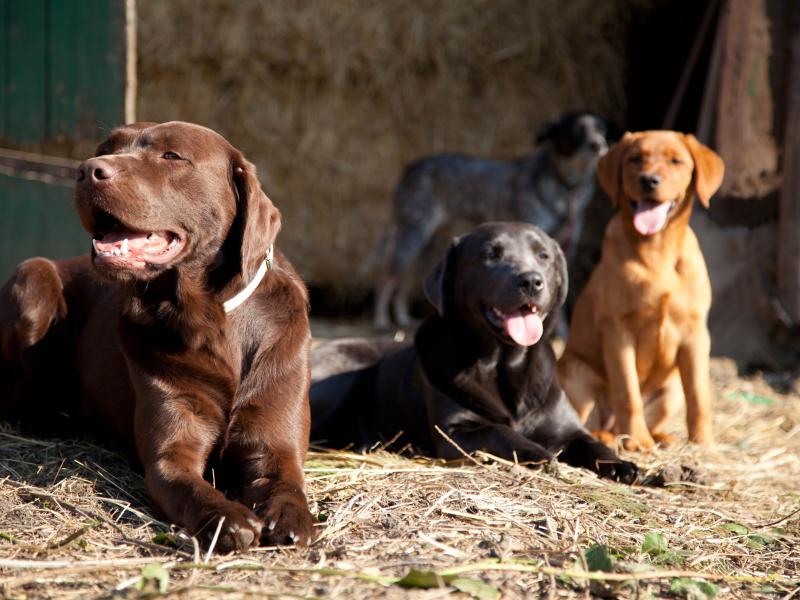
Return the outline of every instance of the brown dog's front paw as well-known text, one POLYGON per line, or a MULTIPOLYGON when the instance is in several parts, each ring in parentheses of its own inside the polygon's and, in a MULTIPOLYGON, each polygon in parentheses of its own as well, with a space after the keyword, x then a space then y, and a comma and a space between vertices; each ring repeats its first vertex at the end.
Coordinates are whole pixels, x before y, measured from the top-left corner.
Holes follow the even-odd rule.
POLYGON ((305 497, 301 494, 299 499, 295 494, 279 494, 266 502, 263 510, 258 511, 265 523, 260 536, 261 543, 265 545, 294 544, 301 546, 307 546, 316 538, 316 532, 313 526, 314 520, 307 506, 305 497))
POLYGON ((218 553, 226 553, 245 550, 254 544, 258 543, 263 524, 254 513, 241 504, 236 502, 227 501, 223 504, 210 508, 203 519, 203 525, 198 535, 205 547, 210 547, 219 526, 220 531, 214 548, 218 553), (224 518, 220 527, 219 523, 224 518))
POLYGON ((694 431, 690 431, 689 436, 690 441, 702 446, 707 447, 712 446, 714 443, 713 435, 711 432, 710 428, 706 429, 701 429, 694 431))
POLYGON ((608 447, 614 449, 616 446, 616 436, 612 432, 603 430, 592 430, 591 433, 594 438, 608 447))
POLYGON ((622 444, 626 451, 643 451, 652 449, 656 444, 655 440, 649 435, 646 437, 639 437, 635 438, 631 436, 623 438, 622 444))
POLYGON ((654 433, 653 438, 657 444, 663 448, 670 448, 676 444, 677 440, 673 435, 665 433, 654 433))

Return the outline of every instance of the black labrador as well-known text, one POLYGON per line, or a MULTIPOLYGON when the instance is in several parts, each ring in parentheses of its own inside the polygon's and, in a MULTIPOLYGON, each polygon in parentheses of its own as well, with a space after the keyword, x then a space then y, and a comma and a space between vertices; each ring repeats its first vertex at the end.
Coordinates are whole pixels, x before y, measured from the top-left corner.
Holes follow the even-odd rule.
POLYGON ((312 440, 333 447, 365 447, 388 442, 394 449, 408 445, 430 457, 455 458, 466 452, 482 450, 502 458, 528 463, 544 463, 557 456, 566 463, 590 469, 601 476, 629 483, 637 479, 638 468, 595 440, 581 424, 557 381, 553 348, 546 341, 567 294, 567 274, 564 256, 558 244, 538 227, 520 222, 485 223, 457 240, 427 278, 423 290, 438 312, 423 323, 411 344, 399 347, 383 339, 344 339, 321 344, 312 352, 312 440))

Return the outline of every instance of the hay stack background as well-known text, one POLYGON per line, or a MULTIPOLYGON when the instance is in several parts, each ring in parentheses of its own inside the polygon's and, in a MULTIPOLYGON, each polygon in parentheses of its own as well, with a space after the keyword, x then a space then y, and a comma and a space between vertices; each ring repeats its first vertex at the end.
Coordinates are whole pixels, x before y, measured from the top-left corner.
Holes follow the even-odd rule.
POLYGON ((192 0, 139 0, 139 118, 158 121, 176 118, 203 123, 222 132, 257 165, 262 182, 285 216, 280 244, 310 284, 352 293, 369 285, 356 269, 373 246, 388 216, 391 192, 405 164, 421 155, 448 150, 504 158, 529 152, 536 129, 565 110, 586 108, 605 113, 621 122, 624 112, 625 29, 630 3, 623 0, 605 2, 542 0, 381 1, 209 0, 200 7, 192 0))

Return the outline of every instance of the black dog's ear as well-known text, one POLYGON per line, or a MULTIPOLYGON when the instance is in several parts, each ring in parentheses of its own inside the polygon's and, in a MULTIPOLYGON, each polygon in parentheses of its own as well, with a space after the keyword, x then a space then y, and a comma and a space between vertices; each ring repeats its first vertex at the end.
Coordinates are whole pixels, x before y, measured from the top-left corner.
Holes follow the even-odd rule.
POLYGON ((541 144, 551 139, 560 121, 551 121, 546 123, 541 127, 536 135, 535 140, 535 145, 541 144))
POLYGON ((622 136, 624 132, 613 120, 607 118, 603 118, 605 124, 606 130, 606 139, 609 145, 609 146, 617 142, 622 136))
POLYGON ((449 270, 460 238, 455 238, 442 258, 433 268, 423 282, 423 290, 425 295, 428 300, 436 309, 439 315, 444 315, 445 309, 447 290, 449 283, 449 270))
POLYGON ((568 293, 569 281, 566 258, 560 246, 553 238, 550 239, 554 260, 554 267, 556 279, 557 291, 556 306, 553 308, 562 306, 566 300, 568 293))

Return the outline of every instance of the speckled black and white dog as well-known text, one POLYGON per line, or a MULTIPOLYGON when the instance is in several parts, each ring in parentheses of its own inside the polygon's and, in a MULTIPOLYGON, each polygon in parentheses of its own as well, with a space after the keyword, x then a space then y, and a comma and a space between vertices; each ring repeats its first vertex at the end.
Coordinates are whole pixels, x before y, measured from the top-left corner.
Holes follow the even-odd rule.
POLYGON ((532 154, 510 161, 497 161, 456 154, 442 154, 420 159, 407 167, 395 191, 392 217, 379 246, 388 257, 384 272, 375 289, 374 325, 379 331, 391 328, 390 309, 392 304, 396 324, 401 327, 410 327, 409 296, 416 282, 416 263, 438 229, 453 221, 462 220, 476 224, 487 221, 523 221, 537 225, 566 248, 571 240, 577 240, 583 211, 593 193, 597 160, 604 154, 615 137, 612 124, 593 112, 568 113, 542 129, 536 140, 541 146, 532 154))

